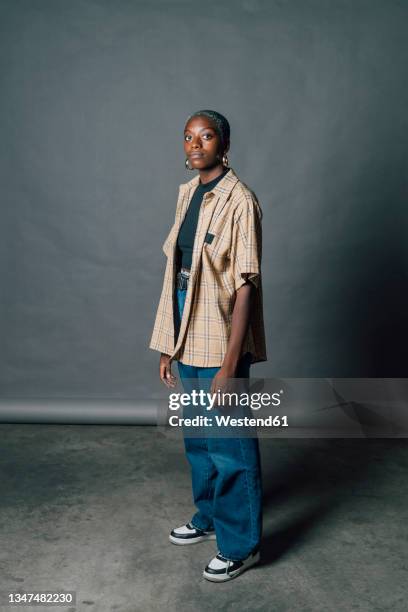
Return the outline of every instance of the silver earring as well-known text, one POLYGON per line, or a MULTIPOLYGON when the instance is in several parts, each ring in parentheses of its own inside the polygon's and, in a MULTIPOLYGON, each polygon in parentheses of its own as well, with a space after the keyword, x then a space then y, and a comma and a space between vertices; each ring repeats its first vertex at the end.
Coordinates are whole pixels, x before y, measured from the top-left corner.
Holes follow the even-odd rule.
POLYGON ((224 154, 222 160, 224 166, 228 167, 229 162, 228 158, 226 154, 224 154))
POLYGON ((186 158, 185 163, 185 168, 188 170, 193 170, 195 169, 189 166, 189 162, 188 158, 186 158))

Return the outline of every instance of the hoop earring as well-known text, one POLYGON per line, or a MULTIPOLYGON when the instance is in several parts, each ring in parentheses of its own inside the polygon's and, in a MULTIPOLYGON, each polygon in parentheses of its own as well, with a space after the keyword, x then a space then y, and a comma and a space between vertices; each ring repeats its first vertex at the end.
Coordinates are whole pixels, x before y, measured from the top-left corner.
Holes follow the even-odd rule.
POLYGON ((189 161, 187 157, 185 160, 185 168, 188 170, 193 170, 195 169, 189 166, 189 161))
POLYGON ((226 154, 224 154, 222 158, 222 162, 224 166, 229 167, 229 162, 228 158, 226 154))

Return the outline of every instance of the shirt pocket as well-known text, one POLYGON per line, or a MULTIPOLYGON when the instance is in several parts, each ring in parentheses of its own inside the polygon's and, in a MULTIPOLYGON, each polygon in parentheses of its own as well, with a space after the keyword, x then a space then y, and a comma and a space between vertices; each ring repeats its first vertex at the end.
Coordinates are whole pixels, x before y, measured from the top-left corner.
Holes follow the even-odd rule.
POLYGON ((219 231, 212 229, 206 232, 204 239, 203 247, 204 261, 215 270, 219 272, 224 270, 228 263, 228 257, 229 245, 226 239, 225 232, 219 231))

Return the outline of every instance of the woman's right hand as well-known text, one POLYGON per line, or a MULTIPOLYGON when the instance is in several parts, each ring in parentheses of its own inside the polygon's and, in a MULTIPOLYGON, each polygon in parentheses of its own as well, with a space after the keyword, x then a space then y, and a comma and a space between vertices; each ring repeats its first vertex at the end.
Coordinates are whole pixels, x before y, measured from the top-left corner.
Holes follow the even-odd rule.
POLYGON ((170 356, 161 352, 159 368, 160 376, 161 381, 169 388, 175 387, 176 385, 177 378, 172 374, 171 369, 171 363, 170 356))

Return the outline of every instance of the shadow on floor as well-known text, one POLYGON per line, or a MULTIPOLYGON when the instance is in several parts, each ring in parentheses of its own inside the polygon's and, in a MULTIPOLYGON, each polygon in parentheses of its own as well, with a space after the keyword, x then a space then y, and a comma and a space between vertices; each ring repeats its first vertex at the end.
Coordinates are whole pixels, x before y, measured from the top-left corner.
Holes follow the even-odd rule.
MULTIPOLYGON (((405 440, 387 439, 377 439, 281 440, 261 440, 264 492, 264 520, 272 516, 274 508, 291 503, 294 497, 304 502, 302 511, 296 511, 296 517, 288 520, 286 524, 276 530, 265 529, 261 546, 261 565, 269 565, 306 540, 313 537, 313 530, 324 521, 331 511, 346 503, 350 505, 350 498, 357 494, 355 490, 362 486, 371 489, 375 487, 377 493, 376 497, 380 497, 381 482, 387 474, 386 463, 401 446, 406 444, 405 440), (285 461, 284 454, 289 454, 285 461)), ((296 508, 302 507, 298 502, 296 508)))

